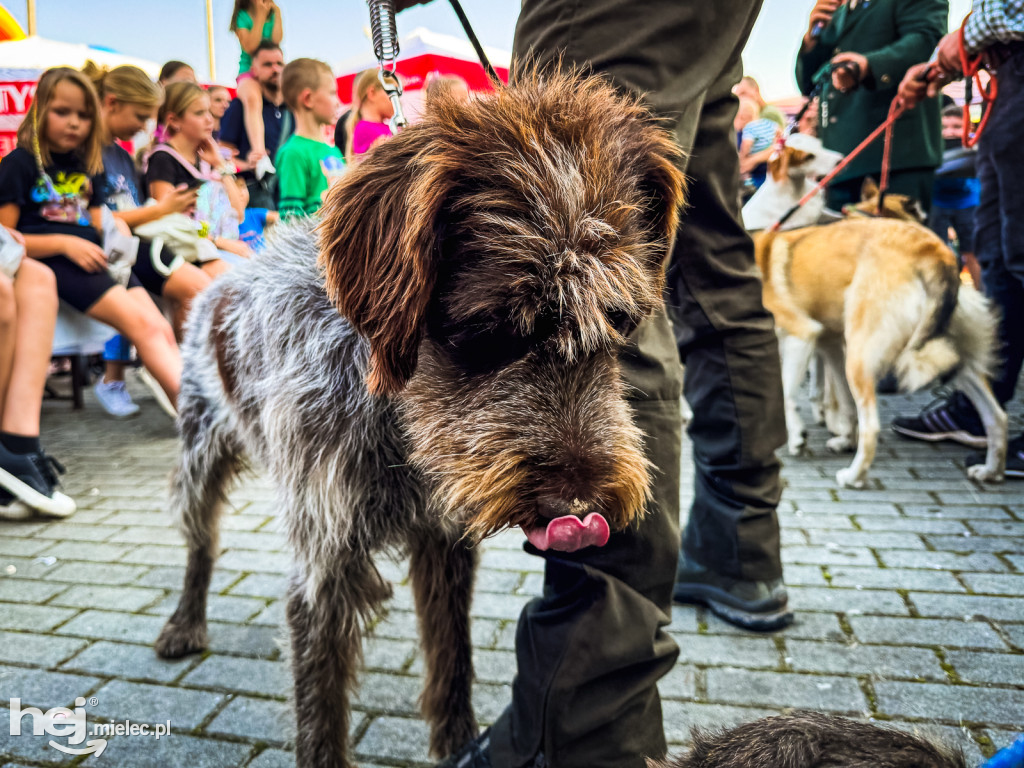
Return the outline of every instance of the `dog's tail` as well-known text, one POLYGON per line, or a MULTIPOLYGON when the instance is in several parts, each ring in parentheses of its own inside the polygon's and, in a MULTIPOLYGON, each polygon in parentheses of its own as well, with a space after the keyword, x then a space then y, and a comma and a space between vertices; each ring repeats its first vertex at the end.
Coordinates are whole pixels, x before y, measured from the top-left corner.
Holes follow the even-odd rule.
POLYGON ((949 327, 958 304, 960 283, 955 261, 944 259, 929 260, 918 271, 919 284, 923 291, 923 305, 913 302, 917 307, 917 322, 905 347, 896 358, 895 370, 902 388, 907 391, 915 391, 948 374, 961 364, 961 351, 949 337, 949 327))

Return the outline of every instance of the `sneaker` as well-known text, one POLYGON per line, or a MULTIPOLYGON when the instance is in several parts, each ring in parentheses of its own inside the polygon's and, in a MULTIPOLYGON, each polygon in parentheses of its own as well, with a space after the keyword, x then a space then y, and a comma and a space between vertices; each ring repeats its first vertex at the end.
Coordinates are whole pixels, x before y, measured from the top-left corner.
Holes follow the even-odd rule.
MULTIPOLYGON (((1024 434, 1008 442, 1005 477, 1024 478, 1024 434)), ((984 451, 969 453, 965 458, 965 468, 985 463, 987 457, 984 451)))
POLYGON ((117 381, 107 382, 101 378, 93 388, 98 401, 105 411, 114 418, 123 419, 137 415, 140 409, 138 405, 133 402, 124 381, 117 381))
POLYGON ((446 758, 435 766, 435 768, 491 768, 491 762, 489 752, 489 728, 475 738, 471 740, 459 750, 446 758))
POLYGON ((75 512, 76 506, 73 500, 55 489, 59 481, 58 474, 63 474, 66 470, 57 460, 42 451, 29 454, 13 454, 0 444, 0 486, 12 496, 34 510, 57 517, 67 517, 75 512))
POLYGON ((177 412, 161 386, 146 368, 141 367, 137 369, 137 375, 139 379, 145 386, 149 388, 161 409, 173 419, 177 419, 177 412))
POLYGON ((932 442, 950 440, 975 448, 985 447, 987 442, 984 427, 974 408, 962 393, 954 392, 951 396, 935 401, 923 409, 917 417, 898 417, 893 420, 892 428, 897 434, 916 439, 932 442))
POLYGON ((32 509, 4 489, 0 487, 0 520, 22 520, 31 517, 33 513, 32 509))
POLYGON ((750 581, 734 579, 715 573, 680 553, 673 596, 675 602, 704 604, 721 618, 741 628, 756 631, 772 631, 783 628, 793 622, 793 613, 788 607, 788 596, 782 578, 765 581, 750 581))

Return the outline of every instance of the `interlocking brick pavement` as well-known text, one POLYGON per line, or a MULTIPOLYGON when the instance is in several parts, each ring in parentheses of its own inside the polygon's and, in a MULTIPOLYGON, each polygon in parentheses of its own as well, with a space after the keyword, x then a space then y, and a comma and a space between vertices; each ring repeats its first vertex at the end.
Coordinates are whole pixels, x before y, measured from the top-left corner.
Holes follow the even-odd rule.
MULTIPOLYGON (((966 448, 906 442, 885 431, 869 490, 837 490, 833 476, 850 458, 825 453, 823 429, 811 427, 809 457, 785 458, 786 489, 780 510, 787 578, 798 621, 785 631, 763 637, 738 630, 700 608, 675 606, 670 631, 681 647, 678 664, 662 683, 666 732, 676 748, 686 746, 689 726, 726 726, 794 707, 812 707, 932 731, 961 745, 976 762, 1024 729, 1024 482, 981 488, 967 480, 960 465, 966 448)), ((151 643, 178 598, 185 550, 163 510, 175 445, 174 428, 145 391, 131 386, 143 410, 138 419, 119 423, 105 417, 89 395, 84 412, 73 412, 66 401, 44 405, 44 445, 67 465, 66 490, 79 502, 79 511, 66 521, 0 522, 0 767, 93 764, 55 751, 44 737, 11 736, 7 727, 9 698, 46 710, 85 697, 88 722, 172 723, 170 736, 113 736, 96 765, 280 768, 293 765, 283 634, 283 596, 289 557, 275 528, 273 490, 265 478, 250 474, 231 496, 210 602, 210 650, 172 663, 155 658, 151 643)), ((415 709, 423 669, 405 564, 381 560, 381 572, 396 583, 395 598, 367 641, 363 683, 352 724, 354 751, 361 764, 404 767, 426 764, 427 732, 415 709)), ((541 589, 542 561, 521 551, 522 536, 508 532, 485 543, 474 603, 475 705, 482 724, 492 721, 507 703, 514 666, 515 620, 524 603, 541 589)), ((883 398, 883 420, 919 407, 928 396, 883 398)), ((1011 411, 1013 430, 1022 429, 1020 408, 1011 411)))

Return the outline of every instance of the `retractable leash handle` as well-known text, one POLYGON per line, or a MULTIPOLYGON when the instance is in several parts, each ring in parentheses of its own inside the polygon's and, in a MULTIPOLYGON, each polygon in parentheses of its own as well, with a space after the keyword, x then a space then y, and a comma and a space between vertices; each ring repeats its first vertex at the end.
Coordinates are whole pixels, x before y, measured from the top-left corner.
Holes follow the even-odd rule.
POLYGON ((1024 734, 1020 734, 1011 745, 997 752, 994 756, 984 763, 980 768, 1024 768, 1024 734))
POLYGON ((408 124, 400 99, 403 89, 395 71, 399 50, 399 46, 395 16, 394 0, 367 0, 370 14, 371 32, 375 55, 379 65, 378 77, 383 90, 389 98, 393 108, 393 115, 388 124, 393 135, 408 124))

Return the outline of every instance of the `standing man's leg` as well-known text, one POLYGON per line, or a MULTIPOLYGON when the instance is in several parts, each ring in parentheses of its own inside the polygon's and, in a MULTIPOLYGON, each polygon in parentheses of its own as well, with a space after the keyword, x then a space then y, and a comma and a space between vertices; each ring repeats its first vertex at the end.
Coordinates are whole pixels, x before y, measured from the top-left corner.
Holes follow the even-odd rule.
MULTIPOLYGON (((670 622, 671 598, 678 547, 681 370, 671 328, 663 311, 641 325, 632 338, 634 344, 622 359, 624 377, 641 395, 632 403, 636 421, 647 437, 646 452, 656 466, 652 504, 638 529, 614 535, 604 548, 547 557, 544 595, 523 609, 517 633, 517 671, 511 705, 482 740, 463 754, 474 756, 469 766, 489 763, 506 768, 533 765, 540 754, 549 766, 645 768, 645 758, 666 752, 657 682, 674 664, 678 648, 663 629, 670 622)), ((517 61, 550 67, 561 57, 566 65, 588 65, 626 90, 643 94, 654 111, 676 127, 685 146, 695 135, 704 93, 739 54, 760 5, 760 0, 723 0, 712 7, 698 2, 597 0, 525 0, 519 21, 515 45, 517 61)))
POLYGON ((678 600, 704 602, 725 619, 749 629, 771 630, 791 622, 782 576, 777 508, 781 491, 780 464, 774 453, 785 441, 779 354, 772 316, 762 307, 762 284, 754 259, 752 242, 740 223, 736 202, 738 159, 730 140, 736 101, 730 90, 741 74, 738 54, 704 96, 698 128, 691 144, 689 200, 669 267, 669 304, 674 313, 679 353, 686 366, 685 395, 695 414, 688 431, 692 440, 696 475, 694 498, 684 533, 675 595, 678 600))

